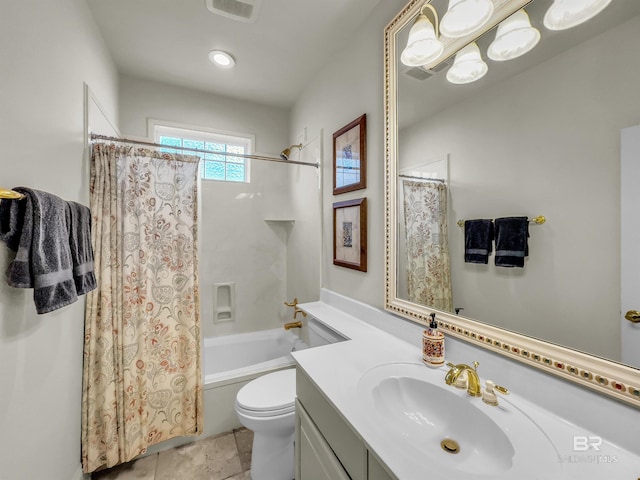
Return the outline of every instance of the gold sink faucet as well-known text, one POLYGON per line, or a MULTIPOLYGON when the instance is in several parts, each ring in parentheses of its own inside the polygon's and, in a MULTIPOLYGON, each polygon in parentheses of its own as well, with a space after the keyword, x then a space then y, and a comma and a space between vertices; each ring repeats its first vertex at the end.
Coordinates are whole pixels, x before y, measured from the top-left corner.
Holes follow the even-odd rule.
POLYGON ((459 364, 455 365, 449 361, 447 364, 450 368, 445 377, 445 381, 447 385, 452 385, 458 388, 466 388, 469 396, 480 397, 482 393, 481 383, 477 373, 477 368, 480 362, 474 361, 474 368, 466 364, 459 364))

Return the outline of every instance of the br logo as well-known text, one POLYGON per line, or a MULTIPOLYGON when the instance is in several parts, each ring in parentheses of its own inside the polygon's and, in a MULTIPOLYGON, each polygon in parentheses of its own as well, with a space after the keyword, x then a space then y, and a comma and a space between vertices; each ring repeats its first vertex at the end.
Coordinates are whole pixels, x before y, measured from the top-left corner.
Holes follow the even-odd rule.
POLYGON ((602 438, 598 436, 573 436, 573 451, 586 451, 591 450, 600 451, 600 448, 603 442, 602 438))

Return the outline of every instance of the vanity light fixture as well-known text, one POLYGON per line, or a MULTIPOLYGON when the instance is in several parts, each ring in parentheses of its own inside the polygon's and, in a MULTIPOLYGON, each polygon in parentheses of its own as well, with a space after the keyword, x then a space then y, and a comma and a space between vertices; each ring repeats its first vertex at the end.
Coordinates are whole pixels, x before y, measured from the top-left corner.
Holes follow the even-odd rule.
POLYGON ((587 21, 599 13, 611 3, 611 0, 555 0, 545 14, 543 22, 545 27, 550 30, 563 30, 571 28, 587 21))
POLYGON ((233 68, 235 65, 235 60, 231 55, 226 52, 219 50, 213 50, 209 52, 208 56, 210 60, 213 64, 222 68, 233 68))
POLYGON ((404 65, 412 67, 418 67, 429 63, 437 58, 442 54, 444 47, 438 36, 438 17, 435 8, 429 4, 425 4, 421 9, 409 33, 407 44, 401 55, 401 60, 404 65), (425 8, 429 9, 432 13, 434 17, 434 23, 432 24, 425 14, 425 8))
POLYGON ((471 83, 483 77, 488 72, 488 67, 481 57, 480 51, 476 43, 472 42, 459 51, 456 55, 453 66, 449 69, 446 75, 447 80, 454 84, 464 84, 471 83))
POLYGON ((494 3, 490 0, 449 0, 448 10, 443 17, 440 23, 440 33, 444 36, 450 38, 459 38, 470 34, 481 28, 490 18, 494 10, 494 3))
POLYGON ((525 11, 521 9, 500 23, 498 27, 495 39, 490 45, 487 52, 488 57, 495 61, 504 61, 516 58, 528 52, 536 46, 540 39, 541 35, 539 31, 532 27, 529 17, 525 11))

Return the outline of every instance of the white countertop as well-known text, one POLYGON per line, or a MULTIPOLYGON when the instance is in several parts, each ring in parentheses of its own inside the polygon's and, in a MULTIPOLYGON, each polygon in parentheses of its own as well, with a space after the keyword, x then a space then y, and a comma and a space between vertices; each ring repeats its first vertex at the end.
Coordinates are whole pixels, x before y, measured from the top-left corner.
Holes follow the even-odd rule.
MULTIPOLYGON (((323 302, 314 302, 298 306, 307 313, 349 339, 343 342, 294 352, 293 355, 298 365, 323 392, 328 399, 364 442, 399 480, 424 479, 427 471, 431 480, 442 478, 423 458, 416 458, 414 463, 396 455, 397 442, 391 444, 389 435, 385 435, 371 420, 359 405, 356 393, 358 383, 362 375, 373 367, 392 362, 422 363, 421 338, 417 338, 413 345, 395 337, 323 302)), ((558 473, 551 477, 534 472, 519 479, 589 479, 634 480, 640 477, 640 457, 603 440, 601 445, 597 433, 587 431, 562 419, 554 414, 536 406, 512 391, 507 400, 500 398, 501 402, 514 405, 540 426, 557 449, 557 458, 540 460, 554 463, 554 468, 558 473), (577 440, 579 449, 574 452, 574 436, 591 438, 586 442, 597 445, 599 449, 591 448, 586 451, 580 451, 581 439, 577 440)), ((440 367, 443 383, 448 367, 440 367)), ((470 362, 470 359, 455 359, 454 363, 470 362)), ((478 397, 468 400, 482 402, 478 397)), ((488 409, 497 408, 482 404, 488 409)), ((640 428, 637 424, 629 428, 640 428)), ((603 412, 592 412, 597 415, 603 412)))

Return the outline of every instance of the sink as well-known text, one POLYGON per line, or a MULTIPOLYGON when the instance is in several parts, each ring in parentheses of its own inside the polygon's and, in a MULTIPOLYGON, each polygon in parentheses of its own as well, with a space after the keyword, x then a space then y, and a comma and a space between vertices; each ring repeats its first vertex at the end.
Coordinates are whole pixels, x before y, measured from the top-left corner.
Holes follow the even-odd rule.
POLYGON ((377 429, 398 462, 412 472, 414 478, 425 478, 424 473, 428 471, 432 479, 439 473, 443 479, 470 478, 503 479, 551 479, 561 470, 556 449, 536 423, 504 396, 499 397, 500 405, 496 407, 485 404, 480 398, 470 397, 462 390, 446 385, 444 381, 445 368, 432 369, 421 364, 409 363, 389 363, 372 368, 363 374, 357 386, 358 402, 373 428, 377 429))

